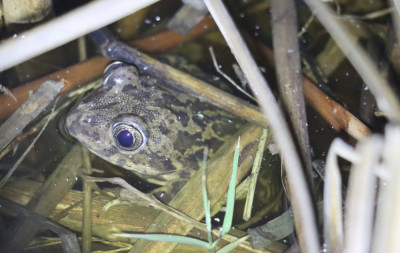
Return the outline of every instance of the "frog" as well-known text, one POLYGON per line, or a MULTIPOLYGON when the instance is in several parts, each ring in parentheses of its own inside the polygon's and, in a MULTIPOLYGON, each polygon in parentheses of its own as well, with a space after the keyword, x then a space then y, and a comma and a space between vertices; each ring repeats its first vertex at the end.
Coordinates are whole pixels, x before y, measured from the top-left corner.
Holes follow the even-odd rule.
POLYGON ((212 156, 225 141, 244 124, 244 121, 227 112, 197 98, 167 86, 162 81, 141 72, 136 66, 120 62, 114 62, 107 67, 104 73, 104 85, 86 96, 68 112, 66 119, 66 128, 71 135, 93 153, 107 161, 124 169, 131 171, 147 182, 162 186, 178 181, 186 181, 201 167, 205 145, 209 147, 208 158, 212 156))

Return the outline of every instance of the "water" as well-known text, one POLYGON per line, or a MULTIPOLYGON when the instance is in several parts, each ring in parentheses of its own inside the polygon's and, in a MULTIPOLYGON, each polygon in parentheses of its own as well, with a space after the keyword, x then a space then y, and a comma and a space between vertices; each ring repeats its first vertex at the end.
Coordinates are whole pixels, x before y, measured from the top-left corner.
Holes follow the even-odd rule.
MULTIPOLYGON (((60 163, 74 144, 60 135, 56 123, 69 108, 65 108, 60 112, 60 116, 53 121, 15 174, 16 182, 43 182, 60 163)), ((209 45, 214 48, 219 67, 227 74, 238 82, 232 67, 235 60, 218 30, 214 30, 193 41, 179 45, 167 51, 152 53, 157 57, 159 53, 179 55, 213 75, 208 81, 216 80, 219 76, 213 66, 208 50, 209 45)), ((78 43, 73 42, 60 48, 0 74, 0 83, 11 88, 78 62, 78 43)), ((93 198, 93 222, 105 227, 100 230, 94 229, 94 234, 98 236, 112 229, 115 224, 123 224, 122 228, 131 228, 135 226, 138 231, 143 231, 152 221, 151 217, 156 216, 158 211, 145 205, 116 205, 111 207, 108 212, 102 211, 102 206, 115 199, 95 192, 93 198), (134 223, 136 214, 141 217, 143 223, 134 223)), ((282 213, 284 191, 282 186, 280 158, 266 153, 264 159, 256 192, 256 199, 253 209, 253 214, 262 209, 270 206, 270 210, 264 214, 264 218, 251 226, 262 224, 282 213), (270 205, 277 199, 276 205, 270 205)), ((269 7, 265 1, 225 1, 240 29, 250 34, 251 40, 271 46, 271 36, 269 7)), ((130 18, 128 22, 119 21, 110 27, 126 41, 157 33, 162 30, 179 5, 178 0, 168 4, 163 1, 149 9, 139 21, 130 18), (125 30, 133 27, 137 30, 135 34, 124 35, 125 30)), ((325 86, 331 94, 357 116, 360 115, 360 92, 363 88, 361 79, 348 62, 344 60, 327 76, 325 86)), ((310 143, 314 159, 325 159, 332 139, 346 134, 335 132, 329 124, 311 107, 307 105, 307 114, 310 143)), ((324 59, 318 58, 324 51, 329 37, 315 20, 306 30, 303 36, 299 38, 302 56, 307 56, 315 67, 318 63, 323 70, 331 65, 330 58, 324 59)), ((97 169, 104 170, 104 173, 94 172, 97 177, 121 177, 138 189, 147 192, 157 187, 140 179, 128 171, 118 168, 98 158, 93 158, 92 166, 97 169)), ((69 221, 79 223, 80 207, 82 182, 78 181, 68 199, 56 212, 60 214, 62 209, 70 207, 75 218, 63 217, 66 227, 69 221)), ((11 152, 1 160, 2 172, 6 171, 16 160, 29 144, 34 134, 19 142, 15 152, 11 152)), ((256 52, 254 56, 261 67, 265 68, 265 76, 276 92, 274 70, 270 64, 256 52)), ((234 227, 245 229, 240 210, 245 206, 243 200, 236 203, 236 215, 234 219, 234 227)), ((367 13, 371 10, 363 9, 356 4, 346 3, 341 10, 345 13, 367 13)), ((299 25, 304 25, 311 14, 304 5, 298 4, 299 25)), ((248 99, 226 83, 223 88, 232 92, 243 99, 248 99)), ((388 17, 382 17, 381 19, 372 21, 375 25, 385 26, 388 17)), ((87 47, 88 58, 95 55, 95 50, 88 42, 87 47)), ((219 214, 214 219, 214 226, 220 225, 223 215, 219 214)), ((55 6, 55 16, 68 10, 55 6)), ((9 225, 15 219, 10 216, 3 215, 9 225)), ((35 187, 18 194, 28 194, 40 185, 35 183, 35 187)), ((99 185, 104 188, 113 187, 111 183, 103 183, 99 185)), ((76 5, 67 7, 72 8, 86 1, 76 1, 76 5)), ((25 29, 13 33, 18 37, 25 29)), ((375 7, 380 4, 380 1, 372 1, 375 7)), ((11 194, 11 189, 6 192, 1 194, 11 194)), ((383 47, 384 43, 380 43, 377 47, 383 47)), ((19 204, 28 203, 26 199, 19 204)), ((289 48, 288 53, 294 53, 289 48)), ((380 129, 379 125, 373 127, 380 129)), ((26 129, 32 129, 31 125, 26 129)))

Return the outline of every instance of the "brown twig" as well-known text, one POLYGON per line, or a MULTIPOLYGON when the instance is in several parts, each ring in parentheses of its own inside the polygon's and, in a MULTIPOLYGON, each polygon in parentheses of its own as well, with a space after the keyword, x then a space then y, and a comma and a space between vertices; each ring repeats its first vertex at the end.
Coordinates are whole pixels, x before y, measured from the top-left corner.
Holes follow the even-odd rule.
POLYGON ((8 96, 4 95, 0 95, 0 103, 1 107, 0 114, 0 119, 6 118, 19 108, 24 101, 28 98, 29 92, 37 89, 40 85, 42 83, 47 80, 55 80, 64 81, 65 87, 61 90, 60 94, 70 91, 78 86, 92 81, 100 76, 103 72, 105 67, 110 60, 101 56, 96 56, 84 62, 79 63, 36 80, 22 85, 12 90, 12 92, 17 99, 17 102, 8 96))
MULTIPOLYGON (((64 81, 66 84, 65 88, 61 90, 61 94, 72 90, 81 85, 85 84, 98 78, 101 76, 106 66, 111 60, 101 56, 91 57, 88 61, 81 62, 69 67, 33 81, 22 85, 12 90, 12 94, 16 97, 17 101, 6 95, 0 95, 0 120, 9 117, 28 97, 30 91, 35 90, 46 80, 57 80, 64 81)), ((177 33, 168 30, 141 39, 135 40, 129 44, 146 52, 158 52, 170 49, 181 44, 194 39, 215 28, 216 26, 211 17, 207 15, 204 20, 197 25, 187 36, 183 36, 177 33)))
POLYGON ((390 121, 398 123, 400 122, 400 103, 395 94, 385 79, 382 77, 372 61, 361 47, 353 40, 350 32, 338 20, 331 9, 323 3, 317 0, 305 0, 306 3, 316 16, 327 31, 328 31, 347 57, 371 91, 375 97, 379 108, 383 111, 390 121))
POLYGON ((263 114, 254 106, 245 101, 204 82, 192 76, 159 61, 145 54, 118 41, 112 41, 101 46, 101 50, 104 55, 113 59, 136 65, 139 69, 143 69, 144 72, 158 79, 164 81, 164 83, 184 92, 199 98, 199 99, 212 104, 241 118, 264 127, 266 127, 268 123, 263 114))
MULTIPOLYGON (((362 122, 350 112, 338 103, 332 99, 317 87, 314 84, 311 80, 303 76, 303 87, 306 100, 314 109, 318 111, 329 124, 337 131, 344 131, 354 138, 358 140, 362 139, 371 134, 371 130, 362 122)), ((274 63, 273 51, 262 43, 254 43, 254 44, 264 57, 270 64, 274 63)))
POLYGON ((14 138, 21 134, 24 128, 33 120, 51 103, 61 90, 64 86, 64 82, 59 82, 48 80, 42 83, 40 87, 9 119, 0 126, 0 151, 4 149, 14 138))

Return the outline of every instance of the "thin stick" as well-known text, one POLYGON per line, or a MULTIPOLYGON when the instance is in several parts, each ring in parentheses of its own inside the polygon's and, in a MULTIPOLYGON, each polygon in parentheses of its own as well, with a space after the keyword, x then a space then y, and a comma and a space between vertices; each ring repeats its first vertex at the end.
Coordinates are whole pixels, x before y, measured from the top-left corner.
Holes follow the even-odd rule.
MULTIPOLYGON (((194 95, 203 101, 210 103, 247 121, 258 124, 261 126, 266 127, 268 122, 263 113, 258 110, 258 108, 245 101, 206 83, 186 73, 161 62, 139 51, 111 38, 108 38, 109 43, 104 43, 99 46, 102 54, 112 59, 122 61, 126 63, 135 64, 139 69, 143 69, 144 72, 160 80, 162 80, 168 85, 190 95, 194 95)), ((98 33, 103 33, 103 31, 98 31, 98 33)))
POLYGON ((120 0, 117 2, 109 0, 94 1, 49 22, 39 26, 19 35, 15 38, 10 38, 2 42, 0 48, 0 55, 2 60, 0 63, 0 71, 5 70, 25 61, 78 38, 88 33, 112 23, 151 4, 157 2, 157 0, 144 0, 140 1, 120 0))
POLYGON ((308 130, 302 79, 300 56, 297 33, 298 28, 297 21, 297 15, 294 0, 288 0, 284 1, 276 0, 271 0, 272 10, 272 31, 275 60, 275 69, 277 77, 279 91, 293 131, 295 142, 297 142, 304 165, 306 178, 312 192, 314 192, 314 186, 312 176, 312 168, 308 130))
POLYGON ((248 97, 254 101, 256 101, 254 97, 252 96, 247 92, 243 89, 237 84, 226 74, 218 67, 218 65, 214 51, 212 47, 209 47, 209 51, 216 71, 221 75, 238 90, 248 97))
POLYGON ((250 178, 250 184, 247 191, 247 195, 244 209, 243 214, 243 220, 248 221, 251 217, 251 213, 254 200, 254 195, 256 187, 256 184, 260 169, 266 142, 268 135, 268 129, 263 129, 262 135, 261 135, 256 155, 254 161, 250 178))
MULTIPOLYGON (((303 87, 306 100, 316 110, 320 113, 323 118, 337 131, 345 130, 349 135, 358 140, 362 139, 371 134, 370 129, 362 122, 351 113, 338 103, 332 99, 322 91, 309 79, 303 76, 303 87)), ((273 51, 261 43, 257 43, 257 47, 266 60, 271 64, 275 63, 274 62, 273 51)))
POLYGON ((253 93, 257 98, 263 111, 269 120, 273 132, 276 140, 281 149, 286 166, 288 177, 292 190, 291 202, 293 206, 294 215, 296 228, 299 236, 299 242, 303 252, 319 252, 319 243, 314 211, 313 211, 311 198, 302 169, 302 167, 288 128, 276 101, 266 81, 263 77, 243 40, 235 26, 229 14, 221 1, 215 1, 205 0, 206 5, 235 56, 239 64, 246 76, 253 91, 253 93))
MULTIPOLYGON (((81 85, 100 77, 103 73, 104 69, 111 60, 100 56, 95 56, 83 62, 78 63, 69 67, 33 81, 25 84, 13 89, 12 93, 19 102, 15 102, 13 98, 5 94, 0 95, 0 119, 4 119, 13 113, 27 98, 30 90, 36 90, 42 82, 49 79, 58 80, 63 80, 66 84, 65 88, 60 93, 64 93, 73 89, 81 85)), ((207 16, 202 22, 191 31, 188 35, 184 36, 180 35, 168 30, 129 42, 131 45, 146 52, 158 52, 167 50, 194 39, 202 35, 215 28, 216 25, 211 17, 207 16)))
POLYGON ((150 205, 158 208, 164 211, 170 215, 182 221, 185 221, 195 227, 201 230, 206 231, 204 224, 167 205, 161 202, 152 195, 143 193, 132 186, 125 181, 121 178, 116 177, 110 178, 98 178, 94 177, 84 176, 84 180, 87 182, 107 182, 119 185, 130 192, 130 193, 135 195, 141 198, 146 201, 150 205))
POLYGON ((30 152, 34 145, 41 135, 46 128, 48 124, 52 118, 58 99, 57 98, 52 109, 51 115, 47 120, 45 124, 41 130, 28 147, 17 161, 13 166, 1 180, 0 183, 0 189, 2 189, 7 182, 8 180, 22 162, 25 158, 29 152, 30 152))
POLYGON ((29 99, 25 101, 23 105, 5 122, 0 126, 0 150, 2 150, 15 138, 22 133, 23 129, 31 122, 52 102, 59 92, 64 86, 64 82, 58 82, 51 80, 46 80, 40 87, 36 92, 32 94, 29 99))

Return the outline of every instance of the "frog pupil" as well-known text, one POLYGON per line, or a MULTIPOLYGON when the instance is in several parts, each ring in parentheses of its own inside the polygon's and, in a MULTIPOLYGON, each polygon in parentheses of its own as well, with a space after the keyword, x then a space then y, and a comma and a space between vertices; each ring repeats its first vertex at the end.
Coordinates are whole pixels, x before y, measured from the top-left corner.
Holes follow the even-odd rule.
POLYGON ((134 137, 130 131, 125 129, 125 130, 120 131, 117 135, 117 139, 119 144, 123 147, 125 147, 127 148, 133 145, 134 141, 134 137))

